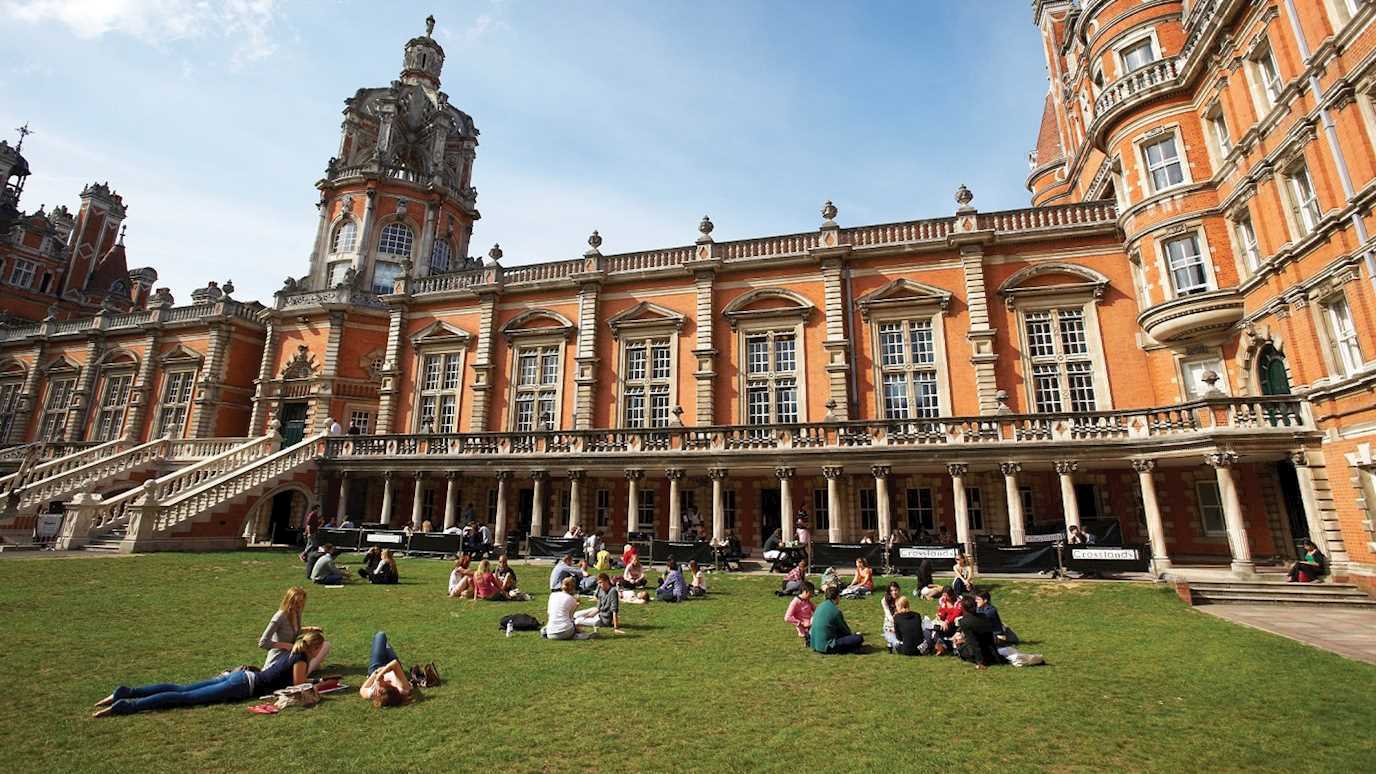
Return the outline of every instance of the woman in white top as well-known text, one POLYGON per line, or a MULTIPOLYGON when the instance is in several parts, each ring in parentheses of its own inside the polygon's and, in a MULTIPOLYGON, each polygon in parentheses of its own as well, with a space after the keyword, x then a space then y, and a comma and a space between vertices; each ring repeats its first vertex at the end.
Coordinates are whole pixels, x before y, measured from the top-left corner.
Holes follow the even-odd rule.
POLYGON ((539 630, 543 638, 555 640, 584 639, 592 636, 580 630, 574 621, 574 615, 579 603, 575 595, 576 585, 573 576, 565 576, 561 584, 561 589, 550 594, 547 610, 547 624, 539 630))
POLYGON ((897 601, 902 596, 900 585, 896 582, 890 582, 881 600, 884 617, 882 628, 882 633, 890 649, 897 647, 898 641, 895 632, 894 616, 897 612, 897 601))
MULTIPOLYGON (((320 631, 319 627, 302 627, 301 620, 307 595, 303 587, 293 585, 285 594, 277 612, 273 616, 259 639, 258 646, 268 651, 262 669, 267 670, 276 662, 289 656, 298 637, 303 633, 311 630, 320 631)), ((315 655, 308 662, 308 674, 316 671, 330 652, 330 643, 325 641, 315 655)))

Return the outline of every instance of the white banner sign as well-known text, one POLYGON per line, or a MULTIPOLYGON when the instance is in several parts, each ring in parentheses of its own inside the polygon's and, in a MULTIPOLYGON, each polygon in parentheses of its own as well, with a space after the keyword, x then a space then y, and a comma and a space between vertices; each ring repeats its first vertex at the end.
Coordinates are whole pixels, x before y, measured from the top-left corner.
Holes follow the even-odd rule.
POLYGON ((900 559, 955 559, 958 555, 959 548, 898 547, 898 555, 900 559))
POLYGON ((404 534, 388 533, 369 533, 367 536, 367 541, 377 543, 386 543, 401 544, 404 540, 404 534))
POLYGON ((1029 534, 1025 536, 1025 542, 1029 544, 1034 543, 1044 543, 1064 541, 1065 537, 1060 533, 1043 533, 1041 534, 1029 534))
POLYGON ((55 536, 58 532, 62 524, 64 518, 64 514, 43 514, 38 517, 36 528, 36 533, 39 538, 46 538, 55 536))
POLYGON ((1138 550, 1133 548, 1083 548, 1071 547, 1071 558, 1079 560, 1124 561, 1136 561, 1139 557, 1138 550))

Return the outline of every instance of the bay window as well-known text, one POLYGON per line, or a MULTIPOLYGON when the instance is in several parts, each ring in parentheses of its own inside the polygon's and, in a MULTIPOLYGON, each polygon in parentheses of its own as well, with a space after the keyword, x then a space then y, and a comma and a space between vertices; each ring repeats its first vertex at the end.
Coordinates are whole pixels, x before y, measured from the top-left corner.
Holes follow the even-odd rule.
POLYGON ((1143 144, 1142 151, 1153 193, 1161 191, 1186 182, 1184 166, 1178 151, 1176 136, 1171 134, 1158 140, 1143 144))
POLYGON ((1200 247, 1199 236, 1196 232, 1168 240, 1163 244, 1171 283, 1177 297, 1186 296, 1210 291, 1209 274, 1200 247))

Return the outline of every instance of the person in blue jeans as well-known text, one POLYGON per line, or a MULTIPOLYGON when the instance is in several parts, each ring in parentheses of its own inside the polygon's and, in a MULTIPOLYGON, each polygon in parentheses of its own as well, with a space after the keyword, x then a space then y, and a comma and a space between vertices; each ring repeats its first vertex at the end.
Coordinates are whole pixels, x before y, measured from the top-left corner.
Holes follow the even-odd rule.
POLYGON ((387 635, 379 630, 373 637, 369 666, 369 676, 360 688, 360 696, 372 702, 377 709, 409 703, 415 698, 415 687, 389 643, 387 635))
POLYGON ((266 670, 238 670, 196 683, 186 684, 154 684, 137 687, 119 686, 107 697, 96 704, 100 709, 92 716, 124 715, 153 710, 237 701, 267 695, 286 687, 308 682, 309 661, 323 648, 324 636, 318 631, 307 631, 297 639, 288 658, 280 659, 266 670))
POLYGON ((682 602, 687 596, 687 586, 677 562, 671 558, 667 564, 667 570, 656 592, 657 599, 667 602, 682 602))

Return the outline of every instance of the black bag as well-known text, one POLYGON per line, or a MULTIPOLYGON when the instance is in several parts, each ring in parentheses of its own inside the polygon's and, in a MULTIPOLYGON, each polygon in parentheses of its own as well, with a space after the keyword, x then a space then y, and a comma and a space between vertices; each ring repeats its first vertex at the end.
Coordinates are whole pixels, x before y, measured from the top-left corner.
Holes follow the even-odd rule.
POLYGON ((514 631, 538 631, 541 625, 537 619, 525 613, 518 613, 504 616, 499 623, 499 629, 505 631, 509 623, 514 631))

